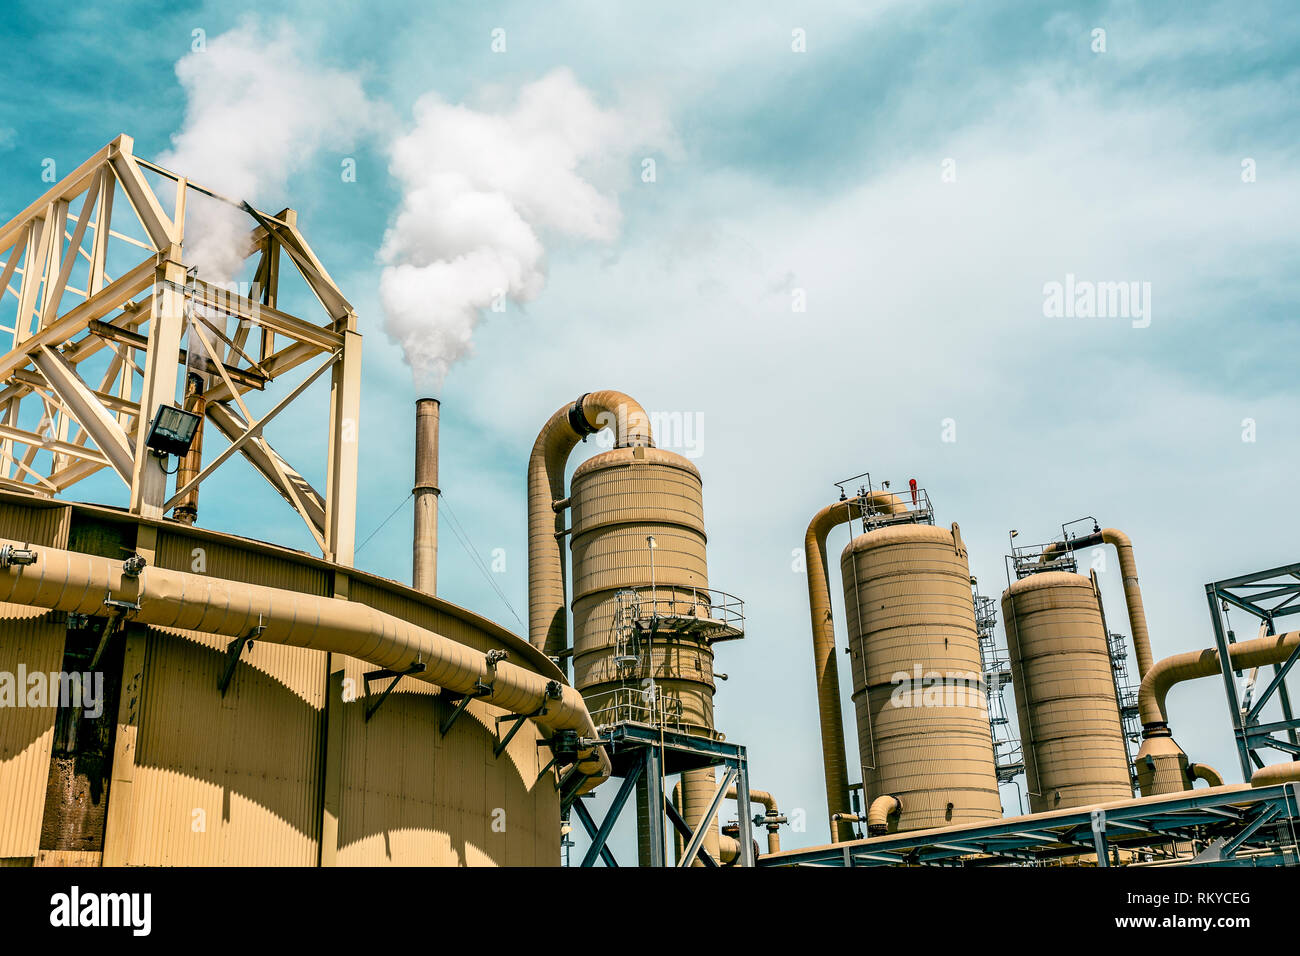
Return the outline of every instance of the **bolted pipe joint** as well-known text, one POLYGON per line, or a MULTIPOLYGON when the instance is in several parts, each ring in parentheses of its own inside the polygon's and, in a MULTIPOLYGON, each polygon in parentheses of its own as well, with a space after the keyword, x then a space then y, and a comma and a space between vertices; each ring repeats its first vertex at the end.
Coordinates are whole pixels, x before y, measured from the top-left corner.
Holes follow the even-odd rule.
POLYGON ((33 549, 21 548, 10 545, 0 546, 0 568, 7 568, 13 566, 25 566, 34 564, 37 556, 33 549))
POLYGON ((130 578, 138 578, 147 566, 147 560, 142 556, 137 554, 129 557, 123 562, 122 568, 124 576, 130 578))

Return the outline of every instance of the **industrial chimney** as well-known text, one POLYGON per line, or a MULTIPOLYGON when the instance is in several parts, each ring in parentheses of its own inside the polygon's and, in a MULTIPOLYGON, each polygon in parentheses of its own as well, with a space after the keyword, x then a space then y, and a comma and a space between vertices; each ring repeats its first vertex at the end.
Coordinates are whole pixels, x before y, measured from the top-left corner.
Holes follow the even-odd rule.
POLYGON ((437 399, 426 398, 416 401, 415 475, 413 492, 415 503, 413 552, 413 587, 430 595, 436 594, 437 564, 438 498, 440 492, 438 485, 438 452, 440 403, 437 399))

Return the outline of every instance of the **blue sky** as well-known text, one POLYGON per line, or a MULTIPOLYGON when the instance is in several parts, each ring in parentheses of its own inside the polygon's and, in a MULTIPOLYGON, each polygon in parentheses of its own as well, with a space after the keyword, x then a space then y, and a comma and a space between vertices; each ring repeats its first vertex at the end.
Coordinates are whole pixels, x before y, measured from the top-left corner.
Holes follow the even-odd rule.
MULTIPOLYGON (((366 358, 359 538, 367 537, 410 491, 412 378, 382 325, 377 252, 401 194, 387 167, 387 145, 430 91, 452 103, 496 102, 558 67, 567 67, 601 105, 652 102, 669 129, 605 181, 624 215, 618 239, 598 244, 545 235, 547 286, 538 297, 478 325, 474 356, 453 368, 442 394, 444 498, 483 554, 502 547, 508 563, 495 582, 525 618, 524 460, 538 428, 558 405, 596 387, 622 388, 651 409, 699 417, 712 585, 750 599, 749 637, 720 649, 719 727, 750 746, 753 782, 809 813, 809 832, 786 837, 789 846, 822 842, 820 769, 804 578, 790 569, 809 517, 835 493, 830 482, 867 469, 879 477, 920 478, 944 522, 958 521, 987 594, 1001 593, 1007 529, 1041 541, 1083 513, 1129 532, 1136 545, 1156 657, 1209 644, 1203 583, 1296 560, 1295 473, 1300 445, 1294 372, 1300 179, 1296 149, 1299 22, 1288 3, 896 3, 756 4, 744 12, 670 3, 619 11, 602 4, 286 5, 296 43, 311 63, 356 74, 374 108, 369 129, 345 150, 328 144, 302 159, 284 193, 254 197, 263 208, 296 207, 306 236, 360 312, 366 358), (1151 282, 1151 321, 1045 318, 1042 286, 1070 274, 1086 280, 1151 282), (341 158, 357 159, 357 183, 340 182, 341 158), (657 181, 640 181, 641 156, 657 159, 657 181), (491 52, 492 29, 506 30, 507 52, 491 52), (792 29, 806 30, 807 52, 791 51, 792 29), (1243 419, 1256 421, 1257 441, 1242 442, 1243 419), (807 312, 792 312, 792 291, 804 290, 807 312), (1092 50, 1094 28, 1106 30, 1106 52, 1092 50), (951 417, 958 441, 940 440, 951 417)), ((186 96, 173 71, 199 29, 211 40, 241 23, 251 6, 153 4, 45 16, 44 5, 10 3, 0 53, 12 65, 0 117, 0 216, 13 215, 43 191, 41 163, 48 156, 65 172, 122 131, 134 135, 139 156, 159 157, 185 121, 186 96)), ((205 500, 201 523, 309 548, 310 540, 261 481, 233 465, 205 500)), ((1206 680, 1171 697, 1174 734, 1193 758, 1238 778, 1220 687, 1206 680)), ((440 567, 441 593, 517 629, 511 612, 445 532, 440 567)), ((360 566, 407 581, 410 503, 359 552, 360 566)), ((315 418, 270 436, 310 477, 323 475, 315 418)), ((1104 575, 1109 620, 1124 620, 1117 573, 1104 575)))

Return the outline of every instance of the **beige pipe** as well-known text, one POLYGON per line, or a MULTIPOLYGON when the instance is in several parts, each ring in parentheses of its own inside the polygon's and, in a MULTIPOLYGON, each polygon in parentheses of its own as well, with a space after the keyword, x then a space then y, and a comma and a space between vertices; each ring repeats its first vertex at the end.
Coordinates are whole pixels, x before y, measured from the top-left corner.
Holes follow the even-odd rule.
MULTIPOLYGON (((84 615, 103 615, 107 599, 139 607, 129 612, 129 619, 142 624, 236 637, 253 636, 256 640, 349 655, 381 668, 404 671, 421 661, 426 669, 411 676, 459 694, 473 694, 484 684, 492 689, 479 699, 516 714, 531 714, 545 704, 546 714, 536 720, 549 737, 556 730, 575 730, 581 738, 594 738, 597 731, 578 691, 505 659, 490 665, 485 653, 363 604, 148 566, 136 578, 125 574, 121 562, 77 552, 37 547, 34 563, 0 570, 0 601, 84 615)), ((589 790, 609 776, 610 762, 603 748, 584 746, 580 751, 578 770, 592 778, 583 786, 589 790)), ((0 544, 23 548, 22 543, 0 539, 0 544)))
POLYGON ((880 491, 834 503, 817 512, 807 529, 804 549, 807 578, 828 815, 832 820, 833 842, 852 837, 847 817, 841 815, 850 805, 849 786, 836 653, 836 643, 829 586, 826 540, 832 529, 859 516, 863 503, 870 503, 891 514, 906 510, 902 500, 894 494, 880 491))
POLYGON ((889 817, 901 811, 901 803, 896 797, 889 795, 883 795, 873 800, 868 810, 867 821, 867 828, 868 836, 877 836, 886 834, 888 830, 888 821, 889 817))
MULTIPOLYGON (((1188 680, 1212 676, 1221 672, 1217 648, 1208 648, 1203 650, 1187 652, 1166 658, 1154 665, 1143 678, 1139 691, 1139 711, 1144 730, 1167 732, 1167 694, 1175 684, 1188 680)), ((1231 667, 1236 670, 1284 662, 1300 643, 1300 631, 1265 637, 1229 645, 1231 667)))
MULTIPOLYGON (((1134 646, 1139 677, 1144 678, 1153 665, 1153 658, 1132 543, 1127 534, 1113 527, 1101 530, 1099 537, 1101 542, 1114 546, 1117 552, 1123 584, 1131 634, 1134 646)), ((1092 534, 1073 541, 1054 543, 1045 548, 1039 563, 1046 563, 1065 550, 1097 543, 1098 535, 1092 534)))
POLYGON ((552 658, 560 656, 567 649, 564 566, 561 538, 564 532, 565 473, 568 456, 578 441, 609 426, 615 429, 615 447, 653 446, 649 419, 641 405, 620 391, 604 390, 585 394, 552 415, 537 437, 530 456, 528 468, 529 641, 552 658))
MULTIPOLYGON (((750 789, 749 794, 751 803, 762 805, 765 809, 765 816, 773 820, 780 816, 777 803, 773 795, 765 791, 750 789)), ((769 853, 780 853, 779 823, 772 822, 765 825, 768 835, 767 840, 769 853)), ((725 799, 735 800, 738 795, 737 787, 733 784, 728 789, 725 795, 725 799)))
POLYGON ((861 821, 861 817, 856 813, 844 812, 838 812, 831 815, 831 829, 832 845, 856 838, 849 824, 861 821), (848 830, 841 830, 842 826, 848 830))
POLYGON ((1198 763, 1190 763, 1188 769, 1189 776, 1193 781, 1197 779, 1206 781, 1210 788, 1224 786, 1224 781, 1220 773, 1208 764, 1198 763))
POLYGON ((1290 761, 1266 766, 1255 771, 1250 780, 1251 787, 1261 787, 1291 782, 1300 782, 1300 761, 1290 761))
POLYGON ((436 595, 437 574, 438 500, 440 493, 438 465, 440 403, 437 399, 425 398, 416 403, 415 478, 413 492, 415 507, 413 551, 413 588, 431 595, 436 595))

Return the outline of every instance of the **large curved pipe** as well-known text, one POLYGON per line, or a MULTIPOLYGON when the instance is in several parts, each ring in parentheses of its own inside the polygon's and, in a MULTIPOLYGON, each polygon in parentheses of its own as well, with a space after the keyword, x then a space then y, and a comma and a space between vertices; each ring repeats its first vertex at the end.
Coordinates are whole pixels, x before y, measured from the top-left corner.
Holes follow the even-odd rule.
POLYGON ((1040 563, 1045 563, 1064 551, 1109 544, 1115 547, 1118 557, 1125 595, 1126 606, 1139 676, 1144 678, 1153 665, 1153 658, 1132 544, 1128 535, 1118 529, 1106 528, 1099 532, 1048 545, 1040 558, 1040 563))
POLYGON ((902 500, 892 493, 878 491, 837 502, 820 510, 813 518, 806 532, 804 549, 807 578, 828 817, 831 821, 833 842, 852 838, 852 829, 845 815, 850 807, 849 786, 836 653, 836 643, 829 586, 826 540, 832 529, 859 516, 864 505, 871 504, 888 513, 898 513, 906 509, 902 500))
MULTIPOLYGON (((1167 694, 1175 684, 1188 680, 1212 676, 1221 672, 1217 647, 1182 653, 1163 659, 1148 670, 1142 680, 1139 692, 1139 712, 1144 731, 1166 734, 1168 721, 1166 703, 1167 694)), ((1300 644, 1300 630, 1279 635, 1274 635, 1229 645, 1231 667, 1236 670, 1284 662, 1300 644)))
POLYGON ((1274 785, 1291 782, 1300 782, 1300 761, 1291 761, 1268 765, 1255 771, 1251 778, 1250 783, 1252 788, 1274 785))
POLYGON ((1188 767, 1188 774, 1192 781, 1199 779, 1206 781, 1210 788, 1224 786, 1224 781, 1220 773, 1208 764, 1200 763, 1191 763, 1188 767))
POLYGON ((891 795, 882 795, 873 800, 869 808, 867 818, 867 828, 868 836, 879 836, 887 833, 889 817, 901 811, 901 802, 895 797, 891 795))
MULTIPOLYGON (((544 707, 545 715, 535 718, 548 737, 558 730, 575 730, 580 738, 595 738, 596 730, 582 697, 576 690, 525 667, 482 652, 364 604, 155 567, 128 574, 121 561, 42 546, 34 550, 32 563, 0 569, 0 601, 77 614, 104 615, 108 600, 127 610, 129 620, 158 627, 196 631, 344 654, 399 673, 423 663, 423 670, 409 675, 458 694, 469 695, 516 714, 533 714, 544 707)), ((580 743, 577 770, 591 779, 583 787, 588 790, 610 775, 610 761, 602 748, 580 743)), ((18 542, 0 539, 0 547, 26 548, 18 542)))
POLYGON ((568 645, 565 605, 564 563, 561 538, 564 532, 565 472, 569 454, 580 440, 609 426, 615 433, 615 447, 653 446, 649 419, 641 405, 623 393, 609 389, 584 394, 552 415, 540 432, 530 454, 527 482, 528 508, 529 642, 549 656, 559 657, 568 645))

